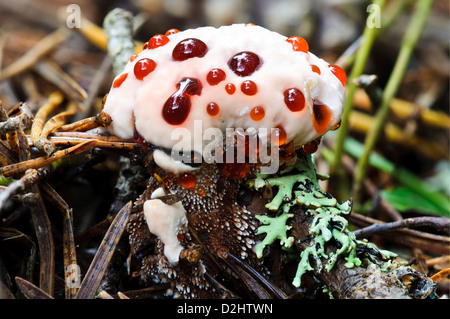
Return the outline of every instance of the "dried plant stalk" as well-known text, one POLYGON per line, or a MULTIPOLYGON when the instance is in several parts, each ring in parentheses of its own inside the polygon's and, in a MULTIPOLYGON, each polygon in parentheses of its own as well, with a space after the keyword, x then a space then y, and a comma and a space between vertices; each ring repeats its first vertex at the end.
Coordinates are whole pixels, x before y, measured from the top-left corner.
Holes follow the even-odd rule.
POLYGON ((77 105, 73 102, 68 104, 67 110, 56 115, 46 122, 42 130, 41 134, 41 138, 48 138, 49 134, 55 131, 66 123, 67 119, 76 114, 77 109, 77 105))
POLYGON ((62 27, 49 35, 45 37, 32 48, 6 68, 0 73, 0 81, 9 78, 18 74, 32 67, 40 60, 68 38, 70 33, 66 27, 62 27))
POLYGON ((62 102, 64 98, 61 92, 55 91, 49 95, 48 100, 45 104, 41 106, 35 116, 31 129, 31 138, 32 142, 39 150, 45 152, 48 156, 53 152, 55 148, 54 144, 42 137, 42 132, 47 118, 62 102))
POLYGON ((15 280, 18 286, 27 299, 33 299, 55 299, 54 298, 41 289, 37 287, 33 284, 26 280, 20 277, 16 277, 15 280))
POLYGON ((58 151, 49 156, 40 157, 35 159, 22 161, 16 164, 13 164, 0 168, 0 174, 3 174, 5 176, 9 176, 18 175, 23 173, 27 170, 31 168, 39 168, 47 165, 59 159, 74 155, 79 154, 92 148, 97 145, 97 140, 89 140, 87 141, 64 150, 58 151))
POLYGON ((88 270, 77 294, 76 299, 92 299, 95 295, 100 284, 105 274, 108 265, 111 259, 117 245, 126 227, 130 214, 132 206, 131 202, 121 208, 123 209, 119 212, 110 226, 88 270))

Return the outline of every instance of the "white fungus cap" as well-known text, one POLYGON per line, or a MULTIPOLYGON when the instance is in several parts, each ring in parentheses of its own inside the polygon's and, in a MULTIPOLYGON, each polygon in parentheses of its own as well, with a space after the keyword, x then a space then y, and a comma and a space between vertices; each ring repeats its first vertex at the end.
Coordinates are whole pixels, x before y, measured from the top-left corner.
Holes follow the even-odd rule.
POLYGON ((174 146, 202 154, 205 147, 210 140, 203 140, 205 129, 216 128, 223 132, 228 128, 256 129, 260 139, 267 140, 271 136, 258 129, 280 128, 285 134, 285 143, 293 141, 296 146, 301 146, 319 137, 339 123, 343 110, 345 92, 342 68, 332 66, 305 49, 296 51, 292 39, 261 27, 252 25, 236 24, 219 28, 205 27, 183 31, 166 36, 160 35, 153 37, 148 43, 148 48, 130 59, 122 74, 117 76, 105 102, 103 111, 111 116, 113 122, 108 128, 112 133, 122 138, 133 138, 136 131, 146 142, 171 150, 174 146), (253 54, 260 60, 255 62, 253 54), (201 41, 205 46, 201 46, 197 40, 201 41), (216 76, 211 76, 212 69, 216 76))

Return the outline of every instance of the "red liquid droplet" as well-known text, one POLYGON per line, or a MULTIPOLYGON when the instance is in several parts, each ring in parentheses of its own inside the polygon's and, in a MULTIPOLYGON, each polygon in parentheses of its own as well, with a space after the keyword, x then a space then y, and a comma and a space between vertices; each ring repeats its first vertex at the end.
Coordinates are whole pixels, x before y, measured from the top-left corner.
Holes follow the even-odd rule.
POLYGON ((247 176, 247 175, 250 170, 250 164, 248 163, 224 163, 222 164, 221 165, 221 172, 227 177, 234 180, 241 179, 247 176))
POLYGON ((242 77, 251 75, 253 73, 257 70, 261 63, 260 58, 256 54, 252 52, 245 51, 239 53, 234 56, 228 61, 228 65, 231 70, 237 75, 242 77))
POLYGON ((165 103, 163 107, 163 114, 162 112, 163 117, 168 124, 175 125, 179 125, 183 123, 187 118, 189 114, 191 107, 191 102, 189 96, 183 92, 177 92, 170 97, 165 103))
POLYGON ((228 83, 227 85, 226 83, 225 89, 228 94, 233 95, 235 93, 236 89, 234 84, 230 83, 228 83))
POLYGON ((307 53, 309 50, 309 46, 306 40, 302 38, 297 36, 292 36, 294 37, 289 37, 286 41, 292 44, 292 47, 294 51, 298 51, 307 53))
POLYGON ((276 146, 280 146, 284 144, 285 143, 287 139, 287 135, 284 129, 280 126, 281 127, 276 127, 271 133, 271 140, 272 144, 276 146))
POLYGON ((183 173, 177 177, 177 183, 186 188, 193 189, 196 187, 197 180, 196 179, 196 175, 189 173, 183 173))
POLYGON ((136 77, 138 80, 142 80, 156 68, 156 64, 152 59, 144 58, 136 62, 136 63, 134 67, 134 73, 136 77))
POLYGON ((336 65, 329 65, 329 67, 331 71, 341 82, 344 87, 346 85, 347 77, 345 72, 343 69, 336 65))
POLYGON ((158 47, 162 46, 166 44, 170 41, 168 37, 165 35, 160 34, 153 36, 148 42, 148 49, 154 49, 158 47))
POLYGON ((320 68, 315 65, 311 65, 312 71, 320 75, 321 73, 320 68))
POLYGON ((186 60, 190 58, 198 57, 202 57, 206 54, 208 50, 206 44, 202 41, 198 39, 194 38, 190 38, 183 40, 177 44, 173 50, 172 55, 173 59, 177 61, 182 61, 186 60))
POLYGON ((340 121, 332 128, 330 129, 333 131, 338 130, 339 129, 341 125, 341 121, 340 121))
POLYGON ((132 62, 139 56, 136 54, 132 55, 130 58, 130 62, 132 62))
POLYGON ((184 235, 182 233, 178 233, 177 235, 177 239, 178 241, 182 241, 184 239, 184 235))
POLYGON ((284 146, 280 147, 280 151, 279 153, 280 157, 285 158, 283 159, 288 159, 295 155, 295 147, 293 141, 292 141, 286 145, 282 145, 284 146))
POLYGON ((145 44, 144 42, 143 49, 144 50, 146 50, 148 47, 148 42, 146 42, 145 44))
POLYGON ((136 143, 140 145, 143 151, 147 152, 149 150, 150 146, 148 142, 137 132, 136 128, 134 128, 134 139, 136 143))
POLYGON ((163 117, 168 124, 175 125, 179 125, 183 123, 187 118, 190 112, 191 106, 191 102, 190 97, 193 95, 200 95, 202 90, 201 82, 197 79, 193 78, 183 78, 177 85, 177 90, 165 103, 163 107, 162 114, 163 117))
POLYGON ((251 96, 256 94, 258 90, 257 87, 257 86, 253 81, 247 80, 241 84, 241 90, 244 94, 249 95, 251 96))
POLYGON ((304 108, 305 104, 305 98, 303 94, 299 89, 295 88, 291 88, 284 91, 284 101, 290 111, 294 112, 298 112, 302 110, 304 108))
POLYGON ((211 116, 215 116, 219 114, 220 109, 217 103, 212 102, 208 104, 206 109, 207 113, 211 116))
POLYGON ((213 86, 218 84, 222 81, 225 80, 226 76, 225 72, 223 70, 216 68, 214 69, 213 69, 208 73, 206 78, 208 83, 213 86))
POLYGON ((183 78, 177 85, 177 89, 190 95, 201 95, 202 89, 202 85, 200 81, 198 79, 194 78, 183 78))
POLYGON ((170 30, 166 31, 165 35, 167 36, 175 34, 180 32, 178 29, 172 28, 173 29, 168 29, 170 30))
POLYGON ((250 111, 250 115, 251 119, 255 121, 259 121, 263 119, 265 115, 265 111, 263 107, 261 106, 256 106, 250 111))
POLYGON ((332 115, 330 109, 319 101, 317 100, 313 100, 313 108, 314 122, 313 120, 315 130, 319 134, 324 134, 328 129, 332 115))
POLYGON ((123 73, 125 74, 121 74, 116 80, 114 80, 113 84, 113 88, 117 88, 121 86, 120 85, 124 82, 128 75, 128 73, 123 73))
POLYGON ((318 145, 317 141, 313 140, 313 141, 307 143, 302 146, 303 151, 308 154, 312 154, 316 152, 318 149, 318 145))

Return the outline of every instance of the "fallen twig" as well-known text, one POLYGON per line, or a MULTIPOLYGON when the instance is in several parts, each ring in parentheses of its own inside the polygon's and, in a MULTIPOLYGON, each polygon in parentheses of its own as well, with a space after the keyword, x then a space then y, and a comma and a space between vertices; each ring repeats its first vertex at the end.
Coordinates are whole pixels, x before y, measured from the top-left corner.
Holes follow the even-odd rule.
POLYGON ((419 226, 429 226, 439 231, 450 231, 450 219, 445 218, 433 217, 425 216, 427 217, 420 217, 403 219, 398 221, 387 223, 377 223, 367 227, 354 231, 356 238, 363 238, 371 236, 371 235, 381 233, 398 229, 419 226))

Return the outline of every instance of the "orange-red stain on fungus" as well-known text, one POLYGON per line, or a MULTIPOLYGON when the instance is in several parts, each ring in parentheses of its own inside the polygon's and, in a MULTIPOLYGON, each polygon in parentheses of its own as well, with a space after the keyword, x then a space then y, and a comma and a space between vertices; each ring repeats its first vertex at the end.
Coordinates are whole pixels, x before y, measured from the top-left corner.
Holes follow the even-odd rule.
POLYGON ((332 113, 328 107, 324 104, 317 100, 313 100, 313 115, 314 117, 313 121, 314 127, 317 133, 320 135, 324 134, 328 129, 332 118, 332 113))

